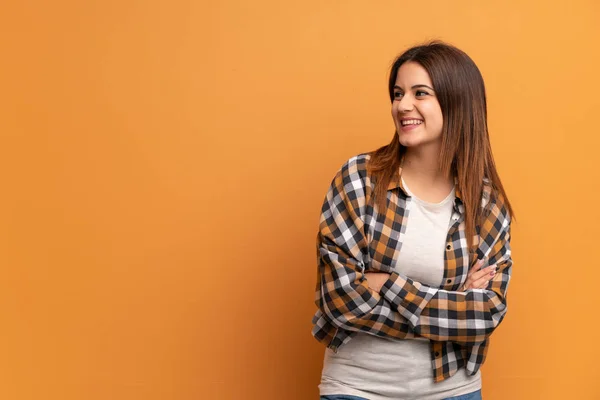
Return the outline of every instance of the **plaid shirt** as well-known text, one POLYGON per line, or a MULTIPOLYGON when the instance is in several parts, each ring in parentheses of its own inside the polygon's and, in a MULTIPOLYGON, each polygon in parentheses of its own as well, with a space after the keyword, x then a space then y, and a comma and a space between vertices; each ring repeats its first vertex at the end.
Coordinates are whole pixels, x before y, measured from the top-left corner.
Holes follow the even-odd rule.
POLYGON ((501 198, 495 196, 486 179, 482 199, 484 221, 476 230, 480 239, 476 250, 469 253, 465 236, 464 207, 457 189, 446 243, 444 277, 440 287, 427 286, 395 272, 394 267, 400 251, 408 219, 407 207, 411 200, 404 189, 399 176, 390 183, 387 193, 388 206, 380 213, 373 200, 374 184, 367 172, 368 154, 360 154, 347 161, 335 176, 324 200, 317 239, 318 270, 315 302, 319 308, 313 318, 313 336, 334 351, 347 342, 358 332, 398 339, 410 339, 418 336, 430 339, 434 381, 439 382, 453 375, 462 366, 471 374, 475 374, 485 360, 489 337, 505 316, 507 309, 506 294, 512 268, 510 244, 510 216, 501 198), (465 292, 459 291, 467 278, 469 267, 474 265, 477 259, 485 259, 484 267, 495 264, 498 270, 486 289, 470 289, 465 292), (391 273, 379 294, 370 289, 363 273, 372 271, 391 273))

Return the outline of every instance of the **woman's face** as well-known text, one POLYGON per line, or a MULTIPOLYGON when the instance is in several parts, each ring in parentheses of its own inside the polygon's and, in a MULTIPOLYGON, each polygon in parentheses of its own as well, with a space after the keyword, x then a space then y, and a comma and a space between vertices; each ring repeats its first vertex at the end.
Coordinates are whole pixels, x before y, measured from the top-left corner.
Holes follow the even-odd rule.
POLYGON ((434 91, 432 82, 426 70, 419 64, 415 62, 406 62, 399 68, 394 89, 394 99, 392 105, 392 114, 399 137, 400 143, 407 148, 431 144, 436 142, 441 143, 443 120, 441 108, 434 91))

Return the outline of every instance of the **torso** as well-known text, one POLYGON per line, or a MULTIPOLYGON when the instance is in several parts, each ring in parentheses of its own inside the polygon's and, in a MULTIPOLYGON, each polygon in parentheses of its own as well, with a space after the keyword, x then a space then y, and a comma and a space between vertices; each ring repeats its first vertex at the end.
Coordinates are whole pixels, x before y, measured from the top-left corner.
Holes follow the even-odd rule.
MULTIPOLYGON (((373 400, 396 399, 435 399, 460 395, 472 392, 481 388, 481 377, 479 372, 472 376, 467 375, 463 369, 450 378, 438 383, 433 383, 433 376, 429 340, 423 338, 411 340, 392 340, 358 332, 353 339, 339 349, 337 353, 326 348, 322 378, 320 386, 321 395, 342 394, 353 395, 373 400)), ((406 231, 402 238, 402 246, 395 268, 397 272, 430 286, 440 287, 444 276, 444 257, 446 238, 451 217, 454 199, 454 188, 441 186, 435 190, 429 190, 422 188, 421 192, 430 194, 429 198, 438 201, 432 202, 420 198, 412 189, 410 183, 403 180, 403 186, 411 197, 408 201, 408 222, 406 231), (444 197, 438 198, 445 190, 444 197)))

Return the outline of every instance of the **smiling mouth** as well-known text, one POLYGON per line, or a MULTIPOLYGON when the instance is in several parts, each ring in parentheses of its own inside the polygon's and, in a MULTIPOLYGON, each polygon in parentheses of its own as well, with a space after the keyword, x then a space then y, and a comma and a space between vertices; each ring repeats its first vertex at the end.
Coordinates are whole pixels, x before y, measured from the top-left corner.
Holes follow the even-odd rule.
POLYGON ((400 121, 401 125, 402 126, 415 125, 419 125, 423 123, 423 121, 414 119, 410 120, 404 120, 400 121))

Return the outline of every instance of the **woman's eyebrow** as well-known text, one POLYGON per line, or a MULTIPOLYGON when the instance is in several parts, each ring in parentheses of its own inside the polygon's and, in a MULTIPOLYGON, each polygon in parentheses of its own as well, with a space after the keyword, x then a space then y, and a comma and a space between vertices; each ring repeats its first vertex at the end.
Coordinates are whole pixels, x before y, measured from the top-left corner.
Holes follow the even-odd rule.
MULTIPOLYGON (((429 89, 433 91, 433 88, 432 88, 427 85, 421 84, 417 84, 419 85, 414 85, 410 88, 413 89, 424 87, 429 89)), ((395 84, 394 89, 398 89, 402 90, 402 88, 396 85, 395 84)))

